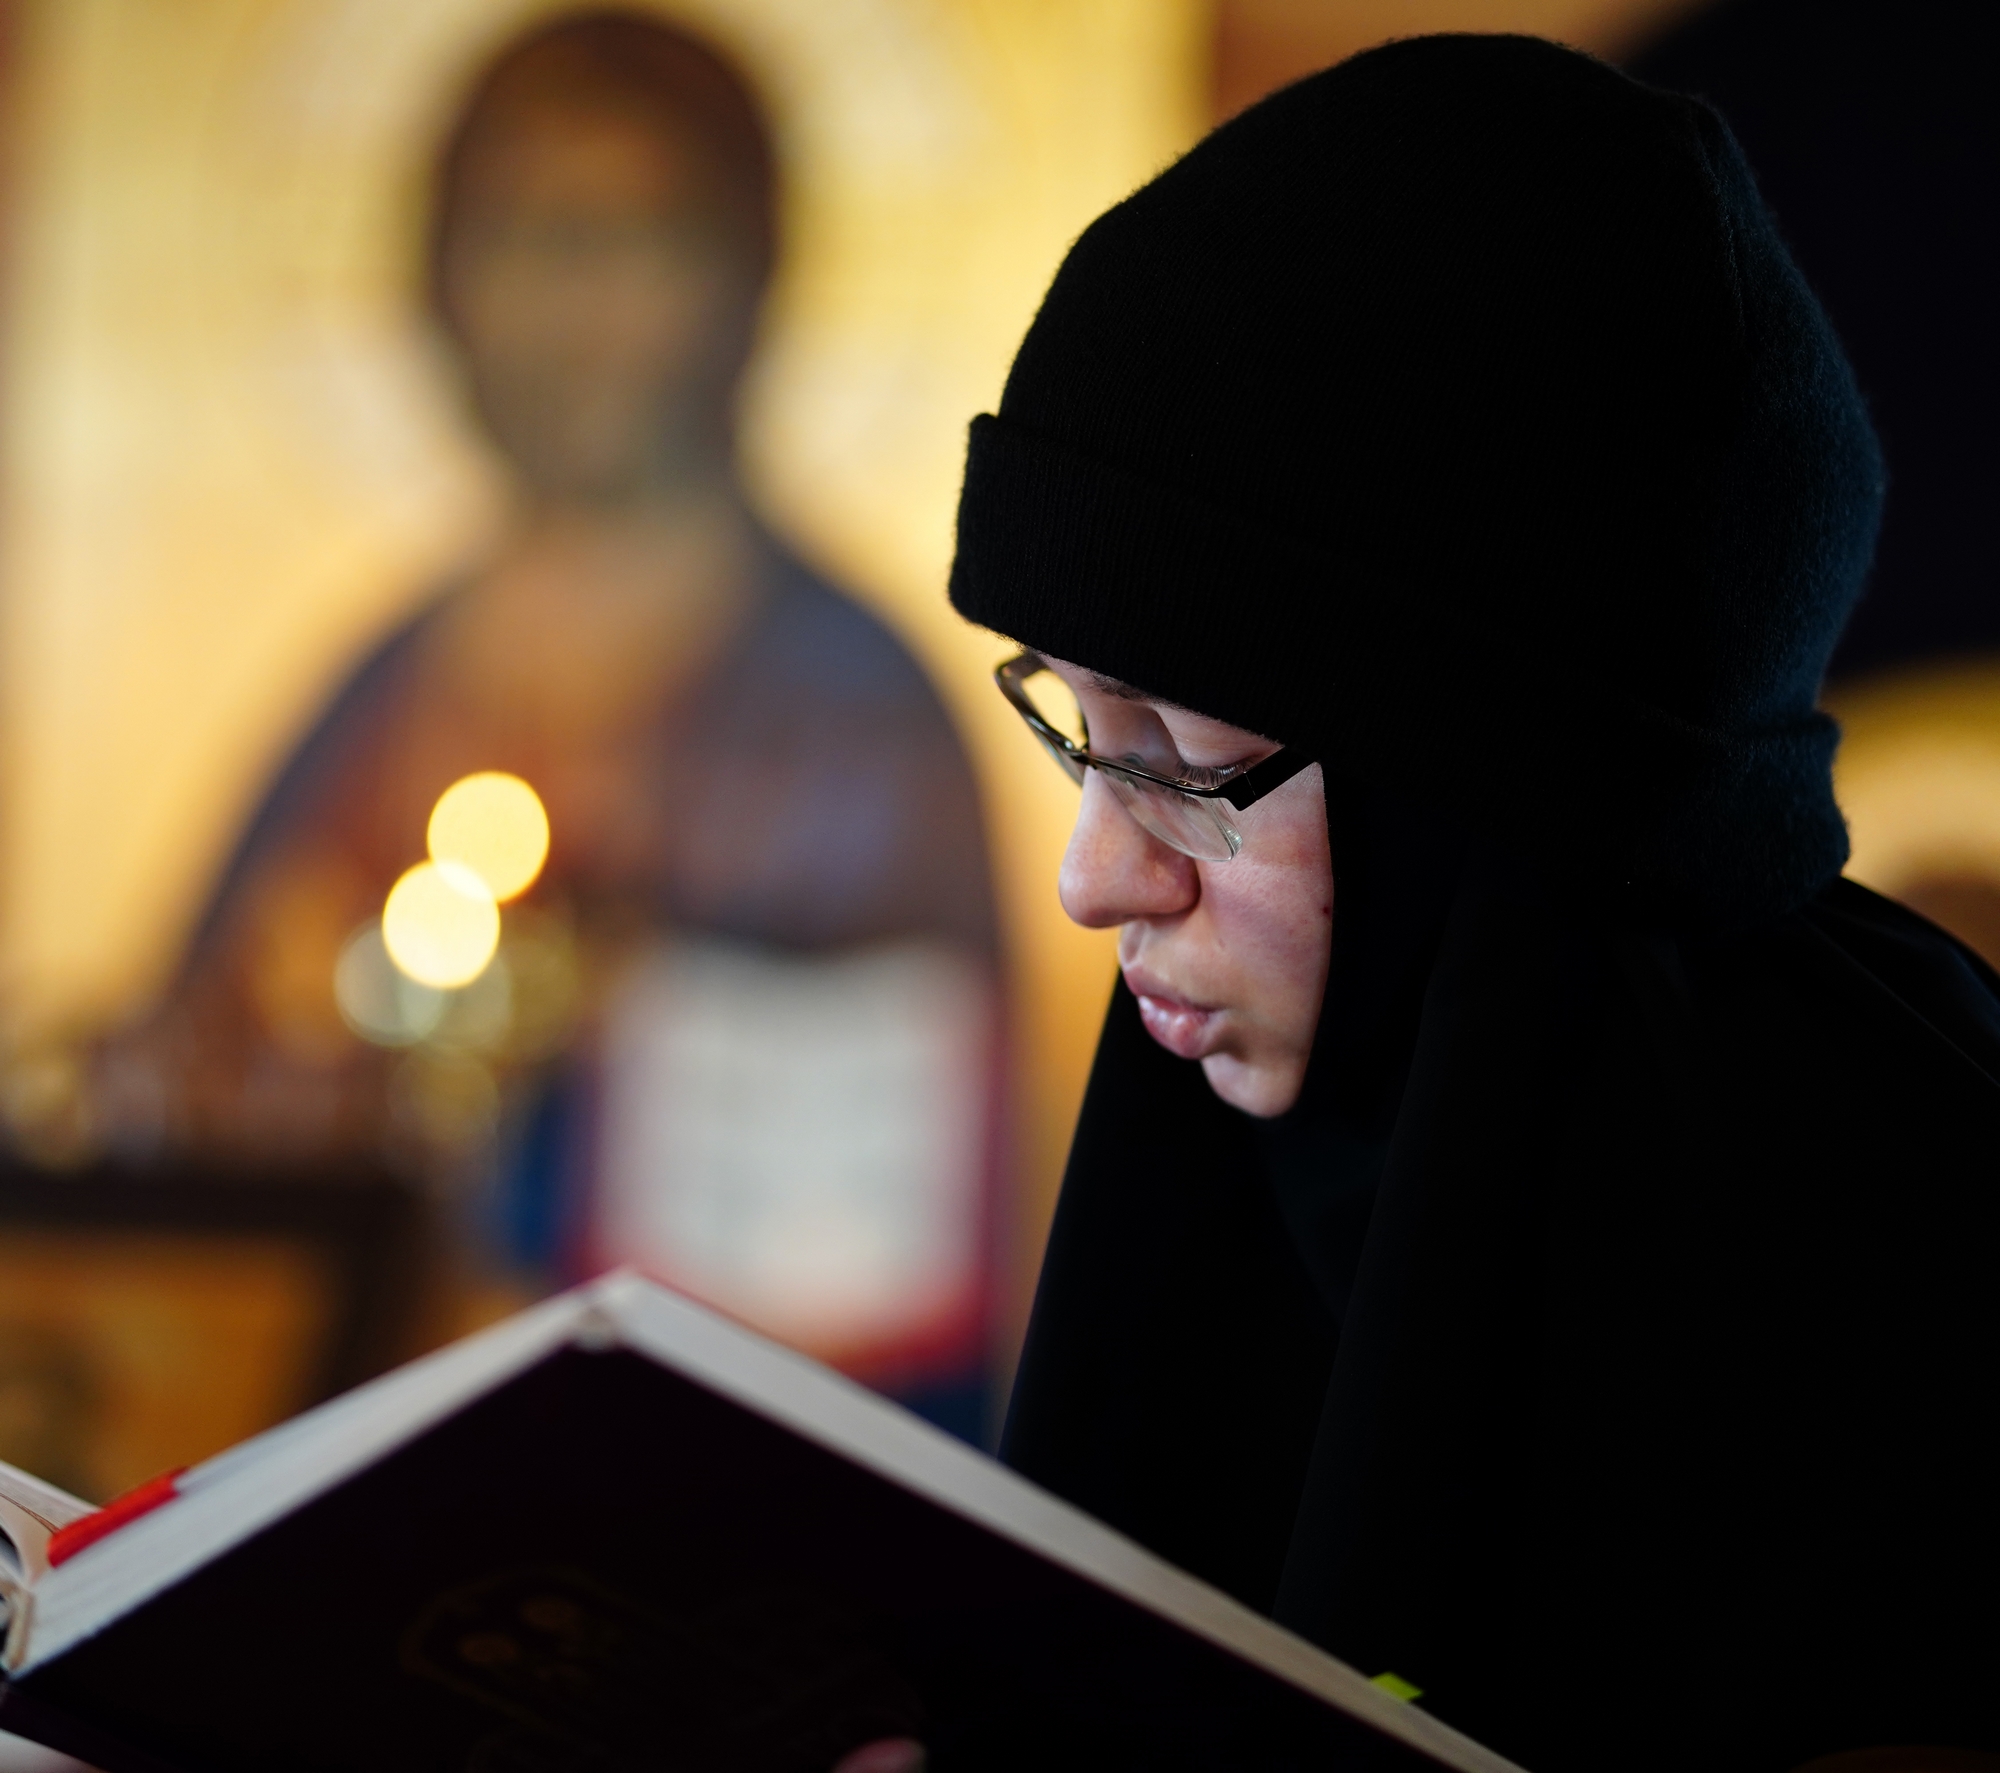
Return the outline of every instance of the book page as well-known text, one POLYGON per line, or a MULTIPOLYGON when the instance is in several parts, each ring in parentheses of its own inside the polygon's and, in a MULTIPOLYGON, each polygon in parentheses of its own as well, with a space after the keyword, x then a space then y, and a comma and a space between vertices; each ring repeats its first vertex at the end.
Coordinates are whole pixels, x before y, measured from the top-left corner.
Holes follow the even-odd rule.
POLYGON ((87 1764, 61 1752, 0 1730, 0 1773, 96 1773, 87 1764))
POLYGON ((49 1538, 59 1527, 95 1511, 94 1506, 9 1464, 0 1461, 0 1558, 10 1564, 14 1575, 31 1583, 47 1569, 46 1549, 49 1538))

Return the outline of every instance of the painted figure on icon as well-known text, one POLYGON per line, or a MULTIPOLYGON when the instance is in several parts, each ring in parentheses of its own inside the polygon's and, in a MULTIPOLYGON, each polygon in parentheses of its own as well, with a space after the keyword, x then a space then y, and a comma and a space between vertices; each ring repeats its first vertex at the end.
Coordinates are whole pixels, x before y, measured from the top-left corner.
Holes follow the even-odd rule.
POLYGON ((771 143, 754 98, 735 72, 702 44, 636 16, 589 15, 545 28, 503 52, 478 79, 442 154, 433 213, 429 294, 477 419, 513 474, 514 515, 498 548, 362 663, 284 768, 237 852, 164 1009, 102 1055, 102 1085, 131 1146, 281 1169, 385 1158, 452 1190, 519 1269, 552 1278, 632 1260, 774 1333, 907 1392, 961 1385, 977 1365, 996 1059, 993 913, 978 807, 966 756, 922 670, 879 622, 800 563, 753 516, 736 479, 731 416, 774 255, 778 190, 771 143))

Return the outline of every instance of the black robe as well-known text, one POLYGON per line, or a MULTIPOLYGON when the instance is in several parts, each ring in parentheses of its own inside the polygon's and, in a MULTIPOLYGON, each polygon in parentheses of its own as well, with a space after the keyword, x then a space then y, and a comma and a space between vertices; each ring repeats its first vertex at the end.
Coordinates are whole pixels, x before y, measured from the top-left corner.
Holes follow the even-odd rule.
POLYGON ((1914 914, 1843 879, 1791 914, 1745 933, 1691 937, 1605 915, 1524 863, 1375 795, 1338 787, 1331 797, 1337 892, 1334 974, 1304 1100, 1280 1122, 1253 1122, 1147 1037, 1122 986, 1112 1005, 1070 1160, 1004 1448, 1019 1469, 1364 1669, 1414 1681, 1431 1710, 1539 1772, 1700 1768, 1775 1773, 1821 1754, 1897 1743, 2000 1749, 2000 1483, 1988 1425, 2000 1355, 2000 982, 1976 956, 1914 914))

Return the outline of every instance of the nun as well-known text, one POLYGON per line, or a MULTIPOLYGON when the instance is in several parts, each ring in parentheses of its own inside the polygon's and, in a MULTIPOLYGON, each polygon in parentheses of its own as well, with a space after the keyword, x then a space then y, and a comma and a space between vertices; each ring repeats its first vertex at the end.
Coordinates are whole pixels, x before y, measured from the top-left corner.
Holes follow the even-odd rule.
POLYGON ((973 421, 950 595, 961 614, 1016 643, 999 686, 1082 792, 1059 892, 1072 918, 1118 931, 1121 971, 1071 1152, 1005 1435, 1004 1457, 1035 1480, 1540 1773, 2000 1767, 2000 1435, 2000 980, 1951 936, 1841 876, 1848 843, 1829 777, 1838 731, 1815 704, 1827 658, 1865 579, 1883 497, 1884 465, 1848 364, 1717 114, 1572 51, 1520 36, 1400 41, 1305 80, 1239 116, 1089 228, 1067 256, 1016 358, 997 413, 973 421))

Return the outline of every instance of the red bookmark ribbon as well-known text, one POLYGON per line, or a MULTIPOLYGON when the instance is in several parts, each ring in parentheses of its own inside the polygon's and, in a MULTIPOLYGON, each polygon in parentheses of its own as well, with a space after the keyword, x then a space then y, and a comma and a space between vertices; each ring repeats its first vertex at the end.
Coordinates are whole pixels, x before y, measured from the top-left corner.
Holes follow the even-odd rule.
POLYGON ((118 1496, 98 1511, 81 1517, 56 1530, 48 1541, 46 1554, 49 1565, 59 1565, 102 1538, 175 1498, 178 1481, 186 1466, 157 1476, 118 1496))

